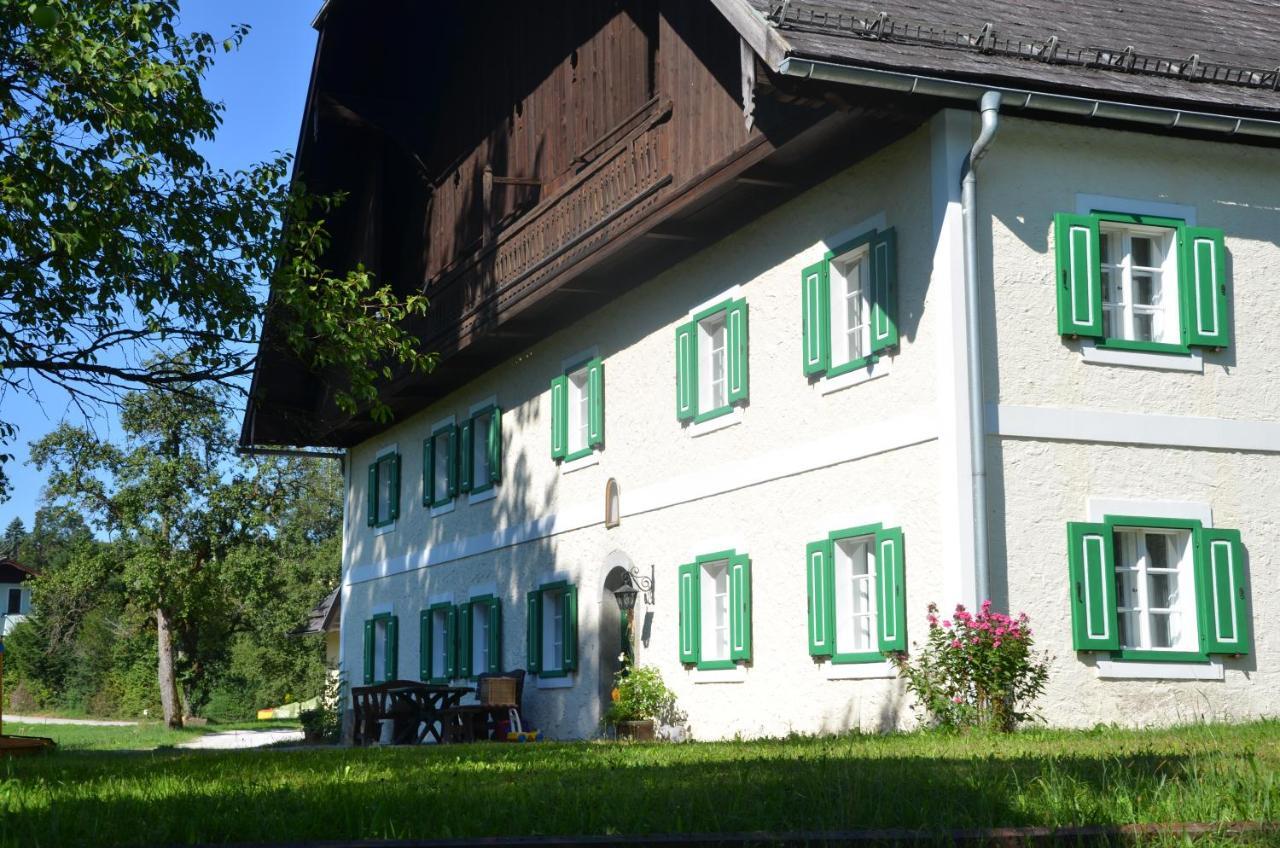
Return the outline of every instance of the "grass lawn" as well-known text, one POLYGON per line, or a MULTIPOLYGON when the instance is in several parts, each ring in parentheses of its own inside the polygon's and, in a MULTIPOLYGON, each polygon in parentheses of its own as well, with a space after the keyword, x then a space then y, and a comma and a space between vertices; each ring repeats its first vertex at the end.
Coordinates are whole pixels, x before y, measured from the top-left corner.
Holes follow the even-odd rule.
POLYGON ((45 757, 0 761, 0 845, 147 844, 501 835, 820 830, 878 827, 941 828, 1202 821, 1274 821, 1280 817, 1280 721, 1237 726, 1206 725, 1158 731, 1031 731, 1004 738, 939 736, 927 734, 667 745, 583 743, 282 751, 193 752, 166 750, 137 755, 66 749, 45 757))

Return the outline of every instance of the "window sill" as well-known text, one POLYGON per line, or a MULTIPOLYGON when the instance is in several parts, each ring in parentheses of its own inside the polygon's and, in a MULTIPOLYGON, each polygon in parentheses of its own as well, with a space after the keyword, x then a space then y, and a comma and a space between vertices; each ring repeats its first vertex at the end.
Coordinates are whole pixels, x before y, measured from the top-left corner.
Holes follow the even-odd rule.
POLYGON ((1083 341, 1080 350, 1084 362, 1092 364, 1113 365, 1161 370, 1203 373, 1203 358, 1201 352, 1194 350, 1187 352, 1162 352, 1130 349, 1114 346, 1100 346, 1090 341, 1083 341))
POLYGON ((1099 659, 1097 663, 1097 676, 1102 679, 1180 680, 1222 681, 1225 676, 1224 667, 1220 660, 1212 659, 1206 662, 1162 662, 1123 660, 1099 659))
POLYGON ((554 673, 558 676, 549 677, 541 675, 537 676, 535 686, 538 689, 565 689, 574 687, 576 681, 574 675, 562 673, 554 673))
POLYGON ((497 488, 492 486, 478 493, 472 492, 468 494, 468 503, 473 504, 482 503, 493 499, 497 497, 497 488))
POLYGON ((430 517, 436 517, 451 513, 456 509, 456 499, 451 499, 443 504, 431 506, 430 511, 430 517))
POLYGON ((898 677, 896 668, 887 660, 867 662, 845 662, 833 661, 824 663, 825 678, 829 680, 862 679, 890 679, 898 677))
POLYGON ((840 372, 832 376, 828 375, 819 380, 816 384, 821 394, 826 395, 887 375, 890 371, 891 359, 887 357, 871 357, 860 366, 840 372))
POLYGON ((693 668, 688 672, 694 684, 731 683, 744 683, 747 676, 746 666, 735 663, 734 668, 712 669, 703 669, 693 668))
POLYGON ((383 535, 392 532, 396 529, 396 521, 391 521, 391 522, 379 525, 375 525, 373 529, 373 533, 375 537, 383 535))
POLYGON ((600 450, 593 450, 588 453, 573 459, 567 458, 560 462, 560 470, 561 474, 569 474, 589 467, 598 465, 600 461, 600 450))
POLYGON ((697 437, 738 424, 743 420, 744 412, 742 407, 736 406, 726 412, 702 421, 697 421, 687 426, 687 431, 690 437, 697 437))

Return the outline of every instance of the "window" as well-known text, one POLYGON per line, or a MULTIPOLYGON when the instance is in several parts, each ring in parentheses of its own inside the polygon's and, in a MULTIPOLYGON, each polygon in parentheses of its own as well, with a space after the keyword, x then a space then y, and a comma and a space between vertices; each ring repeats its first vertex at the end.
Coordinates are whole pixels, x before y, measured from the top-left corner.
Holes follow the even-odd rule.
POLYGON ((751 661, 751 624, 750 559, 731 550, 698 557, 693 563, 680 566, 678 571, 679 589, 679 649, 681 662, 703 669, 734 668, 737 663, 751 661))
POLYGON ((435 683, 446 683, 456 676, 456 638, 457 612, 451 603, 444 602, 431 605, 420 614, 420 679, 435 683))
POLYGON ((1187 352, 1191 346, 1222 348, 1230 343, 1224 235, 1220 229, 1187 226, 1183 220, 1151 216, 1097 212, 1089 215, 1058 214, 1055 219, 1055 230, 1058 289, 1059 332, 1065 336, 1094 338, 1102 346, 1160 352, 1187 352))
POLYGON ((502 410, 496 406, 488 406, 473 413, 470 419, 462 425, 460 435, 460 477, 459 490, 477 494, 492 489, 501 479, 502 435, 502 410))
POLYGON ((604 419, 604 367, 601 358, 595 357, 553 379, 551 383, 551 402, 552 458, 572 461, 603 447, 604 419))
POLYGON ((881 662, 887 652, 906 650, 904 556, 903 536, 900 528, 885 528, 877 524, 832 532, 827 538, 810 543, 806 549, 807 567, 809 648, 811 656, 831 658, 835 663, 881 662))
POLYGON ((491 595, 472 597, 468 602, 459 607, 459 677, 472 677, 481 673, 493 673, 501 671, 501 608, 498 599, 491 595))
POLYGON ((827 253, 822 261, 803 269, 801 276, 803 371, 809 377, 834 376, 872 364, 883 351, 898 345, 896 294, 896 232, 892 228, 882 231, 873 230, 827 253))
POLYGON ((731 412, 734 405, 748 398, 748 342, 747 307, 744 299, 729 299, 694 315, 692 320, 677 327, 676 347, 677 369, 677 418, 682 421, 703 421, 731 412))
POLYGON ((1068 528, 1074 647, 1078 650, 1110 651, 1118 659, 1153 660, 1206 660, 1209 654, 1243 654, 1248 652, 1249 622, 1245 605, 1244 554, 1239 531, 1203 527, 1199 521, 1172 519, 1107 516, 1102 523, 1070 523, 1068 528))
POLYGON ((452 424, 446 424, 435 429, 431 437, 424 441, 423 450, 423 505, 429 507, 439 507, 450 503, 457 493, 458 439, 458 428, 452 424))
POLYGON ((22 610, 22 590, 18 588, 12 588, 8 590, 7 611, 7 615, 16 615, 21 614, 22 610))
POLYGON ((527 633, 528 663, 531 672, 546 677, 563 676, 577 669, 577 596, 576 587, 563 581, 543 585, 527 595, 527 633))
POLYGON ((400 457, 398 453, 390 452, 378 457, 368 468, 368 504, 367 525, 374 527, 390 526, 398 517, 400 481, 400 457))
POLYGON ((398 618, 388 613, 381 613, 366 621, 364 627, 364 683, 368 685, 396 679, 398 671, 398 618))

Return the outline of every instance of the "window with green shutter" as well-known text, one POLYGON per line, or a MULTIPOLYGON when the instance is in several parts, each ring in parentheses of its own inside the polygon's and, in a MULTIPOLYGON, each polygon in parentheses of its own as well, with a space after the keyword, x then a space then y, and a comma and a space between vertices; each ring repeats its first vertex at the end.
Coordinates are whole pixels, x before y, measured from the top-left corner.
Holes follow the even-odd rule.
POLYGON ((733 669, 741 662, 750 662, 752 657, 752 636, 751 563, 747 555, 728 550, 696 557, 695 562, 680 566, 678 570, 679 652, 681 662, 702 669, 733 669))
POLYGON ((601 358, 595 357, 569 368, 551 381, 551 457, 557 460, 574 461, 604 447, 604 365, 601 358))
POLYGON ((749 398, 749 333, 748 310, 745 299, 729 298, 694 315, 691 320, 677 327, 676 340, 677 382, 677 418, 681 421, 701 422, 727 414, 749 398))
POLYGON ((459 434, 456 425, 449 423, 436 428, 431 436, 423 442, 423 506, 438 507, 448 505, 458 493, 459 434))
POLYGON ((808 591, 808 639, 810 655, 826 657, 837 663, 881 662, 886 653, 906 650, 904 552, 902 530, 875 524, 835 531, 825 538, 806 545, 806 583, 808 591))
POLYGON ((434 603, 420 613, 420 679, 433 683, 446 683, 458 676, 457 667, 457 633, 458 611, 451 602, 434 603))
POLYGON ((501 671, 501 607, 499 599, 492 595, 476 596, 458 607, 458 677, 470 678, 483 673, 495 673, 501 671))
POLYGON ((372 527, 379 528, 393 524, 398 517, 400 496, 400 455, 394 451, 379 456, 368 468, 367 524, 372 527))
POLYGON ((1204 527, 1199 521, 1148 517, 1106 516, 1102 522, 1068 524, 1068 558, 1074 646, 1077 651, 1107 651, 1116 659, 1150 661, 1206 661, 1211 654, 1247 654, 1250 648, 1243 547, 1239 531, 1204 527))
POLYGON ((398 618, 390 613, 380 613, 365 621, 364 627, 363 654, 363 680, 366 685, 370 685, 396 679, 398 672, 398 618))
POLYGON ((892 228, 882 231, 872 230, 828 252, 821 261, 801 270, 803 373, 809 377, 831 377, 871 365, 886 351, 898 345, 896 231, 892 228))
POLYGON ((459 491, 477 494, 490 490, 500 483, 502 474, 502 409, 495 404, 476 411, 460 428, 459 491))
POLYGON ((1230 321, 1224 234, 1218 229, 1187 226, 1184 220, 1155 216, 1095 211, 1089 214, 1058 213, 1054 222, 1055 254, 1059 333, 1067 337, 1093 338, 1100 346, 1120 349, 1187 354, 1192 347, 1228 348, 1230 321))
POLYGON ((526 614, 528 663, 530 672, 548 678, 565 676, 577 670, 578 662, 577 587, 564 580, 545 584, 528 593, 526 614))

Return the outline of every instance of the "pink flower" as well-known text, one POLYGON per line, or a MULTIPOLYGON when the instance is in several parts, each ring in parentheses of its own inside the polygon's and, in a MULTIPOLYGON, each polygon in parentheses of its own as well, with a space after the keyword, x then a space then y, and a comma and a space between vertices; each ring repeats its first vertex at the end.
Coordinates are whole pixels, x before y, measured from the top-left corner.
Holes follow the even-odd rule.
POLYGON ((961 641, 958 639, 956 639, 951 642, 951 647, 957 649, 961 647, 961 641))
POLYGON ((989 599, 982 601, 981 608, 984 613, 989 611, 992 605, 992 601, 989 599))
POLYGON ((998 638, 993 641, 993 647, 999 648, 1001 644, 1001 640, 998 638))
POLYGON ((945 628, 949 629, 953 626, 950 620, 943 620, 941 625, 945 628))
POLYGON ((980 639, 976 636, 972 638, 971 643, 975 645, 979 644, 980 640, 980 639))
POLYGON ((953 703, 959 704, 963 703, 963 698, 958 695, 952 697, 953 703))

